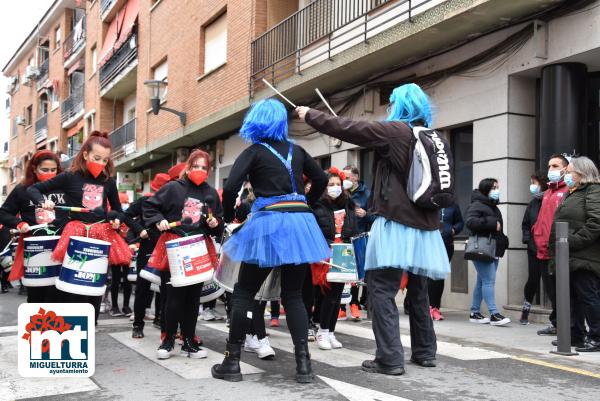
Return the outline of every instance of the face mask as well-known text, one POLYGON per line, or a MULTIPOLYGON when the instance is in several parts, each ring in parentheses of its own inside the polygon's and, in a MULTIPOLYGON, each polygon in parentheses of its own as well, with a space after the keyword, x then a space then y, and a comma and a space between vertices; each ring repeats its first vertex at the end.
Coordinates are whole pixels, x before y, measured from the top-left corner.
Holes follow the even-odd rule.
POLYGON ((207 171, 201 170, 196 170, 188 172, 188 177, 194 184, 198 186, 202 184, 207 179, 208 175, 207 171))
POLYGON ((343 183, 343 188, 346 190, 350 190, 353 186, 353 182, 349 180, 344 180, 343 183))
POLYGON ((540 193, 540 188, 539 186, 535 184, 531 184, 529 190, 530 188, 530 191, 531 195, 535 195, 539 193, 540 193))
POLYGON ((54 173, 36 173, 36 175, 39 181, 41 182, 49 180, 55 177, 56 176, 56 172, 52 172, 54 173))
POLYGON ((94 178, 97 178, 103 171, 106 165, 104 164, 98 163, 88 160, 87 162, 86 160, 86 165, 87 169, 94 178))
POLYGON ((336 199, 341 195, 342 191, 342 190, 341 186, 337 185, 333 186, 330 186, 327 188, 328 194, 332 199, 336 199))
POLYGON ((566 175, 565 173, 564 180, 565 183, 569 188, 573 188, 575 185, 576 184, 571 173, 567 173, 566 175))
POLYGON ((559 182, 562 176, 561 171, 559 170, 550 170, 552 171, 548 171, 548 175, 547 175, 550 182, 554 182, 555 183, 559 182))
POLYGON ((129 204, 122 204, 121 207, 123 211, 125 211, 129 208, 129 204))
POLYGON ((489 194, 489 197, 493 200, 498 201, 500 198, 500 190, 496 189, 492 189, 489 194))

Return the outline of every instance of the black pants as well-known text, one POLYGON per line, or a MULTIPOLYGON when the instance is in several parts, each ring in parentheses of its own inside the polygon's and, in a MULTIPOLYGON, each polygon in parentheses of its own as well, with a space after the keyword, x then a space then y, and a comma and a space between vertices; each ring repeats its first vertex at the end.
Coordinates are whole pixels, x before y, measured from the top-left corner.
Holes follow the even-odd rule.
MULTIPOLYGON (((441 306, 441 300, 444 290, 445 280, 433 280, 428 278, 428 291, 430 306, 439 309, 441 306)), ((454 247, 453 243, 445 243, 445 247, 447 252, 448 260, 451 261, 454 253, 454 247)))
POLYGON ((160 292, 163 296, 161 298, 160 309, 160 322, 161 332, 167 332, 167 322, 166 324, 167 316, 167 306, 169 295, 166 282, 170 281, 170 273, 167 269, 166 271, 161 272, 161 279, 160 292))
MULTIPOLYGON (((400 337, 398 308, 395 300, 402 276, 402 271, 398 269, 378 269, 366 271, 366 278, 369 301, 369 312, 372 319, 372 326, 376 341, 377 348, 375 358, 381 364, 388 367, 404 367, 404 352, 400 337)), ((409 273, 407 292, 409 314, 412 358, 419 360, 425 360, 434 359, 437 351, 436 338, 433 325, 429 311, 429 303, 427 289, 427 278, 409 273)))
POLYGON ((134 320, 133 327, 143 328, 145 323, 144 324, 144 319, 147 307, 149 303, 151 303, 152 298, 151 283, 147 280, 143 278, 139 275, 140 270, 138 270, 138 274, 136 282, 136 292, 134 302, 134 320))
POLYGON ((576 340, 583 340, 585 333, 585 328, 584 319, 589 328, 588 337, 596 341, 600 341, 600 277, 588 270, 580 270, 573 271, 570 276, 571 294, 571 316, 572 338, 576 340))
POLYGON ((41 303, 46 302, 51 303, 68 302, 69 294, 62 292, 52 285, 52 286, 31 287, 27 287, 27 303, 41 303))
POLYGON ((0 285, 2 290, 8 290, 10 286, 9 287, 9 283, 8 279, 9 273, 4 271, 4 268, 0 266, 0 285))
POLYGON ((95 311, 95 320, 97 325, 97 323, 100 311, 100 305, 102 300, 102 296, 90 296, 74 294, 67 294, 65 302, 70 303, 89 303, 94 307, 95 311))
MULTIPOLYGON (((258 265, 242 263, 238 282, 234 288, 232 303, 231 321, 229 335, 229 343, 237 344, 242 342, 246 333, 250 331, 249 327, 255 314, 255 303, 254 298, 260 287, 270 273, 270 269, 257 267, 258 265)), ((308 322, 304 305, 302 299, 302 289, 308 265, 286 265, 277 268, 282 269, 281 280, 281 291, 282 303, 286 306, 287 322, 294 344, 298 346, 307 343, 308 322)))
POLYGON ((538 292, 540 287, 540 280, 542 276, 543 269, 547 269, 547 264, 545 267, 542 260, 538 259, 536 256, 536 252, 528 249, 527 253, 528 255, 528 278, 524 288, 524 295, 525 301, 529 303, 533 303, 535 296, 538 292))
POLYGON ((320 328, 326 330, 333 332, 337 323, 338 313, 340 306, 341 296, 344 287, 344 283, 330 283, 330 288, 326 289, 322 299, 320 313, 320 328))
POLYGON ((250 326, 248 334, 253 335, 257 335, 258 339, 262 339, 266 337, 266 331, 264 318, 264 314, 266 305, 266 301, 255 301, 254 310, 252 317, 252 322, 250 326))
POLYGON ((169 284, 167 288, 166 323, 166 331, 168 336, 174 336, 177 331, 177 326, 181 321, 181 330, 184 337, 189 338, 193 338, 195 334, 195 330, 199 312, 200 299, 203 283, 180 287, 174 287, 169 284))
POLYGON ((130 299, 132 290, 132 286, 127 277, 129 269, 129 266, 121 266, 111 265, 112 280, 111 283, 111 295, 112 307, 118 307, 118 296, 120 283, 122 282, 124 298, 123 306, 129 307, 130 299))
POLYGON ((310 267, 306 269, 306 274, 304 278, 302 290, 302 297, 304 305, 306 310, 307 316, 307 320, 310 322, 313 318, 313 309, 315 305, 315 295, 314 288, 312 281, 312 276, 311 269, 310 267))
POLYGON ((556 275, 549 272, 549 260, 539 260, 544 288, 544 289, 549 298, 551 302, 552 310, 549 319, 552 325, 552 326, 556 327, 556 275))
POLYGON ((214 309, 216 306, 216 299, 213 300, 208 302, 203 303, 203 309, 214 309))
POLYGON ((323 296, 323 293, 320 286, 313 286, 314 296, 314 308, 312 312, 312 319, 313 323, 317 324, 320 322, 321 308, 323 296))

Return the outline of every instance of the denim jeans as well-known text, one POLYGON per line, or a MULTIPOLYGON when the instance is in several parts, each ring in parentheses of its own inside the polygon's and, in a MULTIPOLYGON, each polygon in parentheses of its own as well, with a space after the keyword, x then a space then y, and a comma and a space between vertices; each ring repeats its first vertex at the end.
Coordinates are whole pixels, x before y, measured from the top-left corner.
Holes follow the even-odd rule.
POLYGON ((477 277, 473 294, 471 310, 472 313, 480 312, 482 298, 484 300, 491 315, 492 314, 498 313, 495 301, 495 290, 496 272, 498 267, 499 259, 496 259, 492 262, 486 262, 474 261, 474 265, 477 272, 477 277))

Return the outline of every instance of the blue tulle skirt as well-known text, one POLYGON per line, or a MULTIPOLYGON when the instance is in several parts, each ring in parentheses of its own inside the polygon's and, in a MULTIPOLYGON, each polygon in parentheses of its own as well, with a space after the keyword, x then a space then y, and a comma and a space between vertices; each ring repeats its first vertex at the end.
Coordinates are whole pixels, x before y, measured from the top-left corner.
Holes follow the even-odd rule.
POLYGON ((224 244, 223 251, 232 260, 255 264, 262 268, 270 268, 290 264, 295 265, 318 262, 330 257, 330 249, 319 227, 313 214, 308 212, 261 211, 263 207, 279 202, 285 201, 304 200, 302 195, 286 195, 285 197, 263 198, 258 198, 255 202, 250 216, 240 230, 236 233, 224 244))
POLYGON ((439 230, 427 231, 409 227, 382 217, 378 217, 373 224, 366 250, 365 271, 386 268, 394 268, 406 270, 419 275, 428 277, 436 280, 445 279, 450 271, 450 265, 444 244, 439 230))

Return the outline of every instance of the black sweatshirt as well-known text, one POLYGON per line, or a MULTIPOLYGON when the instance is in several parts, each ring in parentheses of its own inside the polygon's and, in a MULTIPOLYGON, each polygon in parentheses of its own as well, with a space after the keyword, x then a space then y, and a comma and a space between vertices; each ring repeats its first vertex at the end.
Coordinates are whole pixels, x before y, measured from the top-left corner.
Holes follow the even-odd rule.
MULTIPOLYGON (((234 207, 238 192, 245 180, 249 179, 256 197, 270 197, 288 194, 293 192, 290 176, 286 167, 269 149, 259 144, 253 144, 245 150, 235 161, 223 190, 223 205, 225 213, 225 219, 228 223, 234 219, 234 207)), ((307 197, 307 202, 310 206, 319 199, 327 185, 327 177, 320 167, 308 153, 301 147, 293 144, 292 167, 298 194, 304 194, 304 188, 303 173, 312 181, 312 186, 307 197)), ((275 149, 286 160, 289 149, 289 142, 264 141, 275 149)))
POLYGON ((63 191, 65 195, 66 206, 75 207, 83 207, 93 209, 101 206, 104 210, 104 214, 71 212, 68 217, 72 220, 79 220, 85 223, 94 223, 103 220, 107 220, 107 204, 110 204, 111 210, 118 212, 118 218, 131 227, 131 219, 123 214, 115 181, 113 178, 104 179, 103 175, 96 179, 88 173, 73 172, 69 171, 60 174, 48 181, 36 183, 28 188, 26 191, 35 204, 41 204, 44 200, 42 193, 50 193, 57 190, 63 191))
MULTIPOLYGON (((62 227, 67 221, 67 212, 58 210, 55 210, 55 220, 51 223, 42 218, 47 213, 40 208, 35 206, 27 192, 27 188, 22 184, 18 184, 11 192, 0 209, 0 223, 10 228, 16 228, 19 223, 25 222, 30 226, 47 222, 56 227, 62 227), (36 209, 38 209, 38 214, 36 219, 36 209), (20 214, 20 218, 15 215, 20 214)), ((43 199, 48 199, 59 205, 66 205, 64 193, 60 190, 52 190, 42 195, 43 199)))
POLYGON ((143 203, 143 219, 146 227, 151 227, 163 220, 170 222, 180 221, 185 218, 192 219, 193 224, 180 226, 179 229, 189 234, 206 234, 220 238, 224 229, 222 205, 217 191, 205 182, 198 187, 186 177, 179 180, 167 183, 155 194, 143 203), (212 213, 219 223, 217 227, 213 229, 209 228, 206 222, 209 207, 212 209, 212 213), (208 203, 207 198, 213 198, 208 203))
MULTIPOLYGON (((130 228, 134 237, 138 237, 145 228, 143 221, 143 216, 142 207, 143 203, 149 196, 142 196, 142 197, 130 204, 128 209, 124 213, 127 217, 131 219, 130 228)), ((150 234, 149 230, 147 234, 150 234)))

